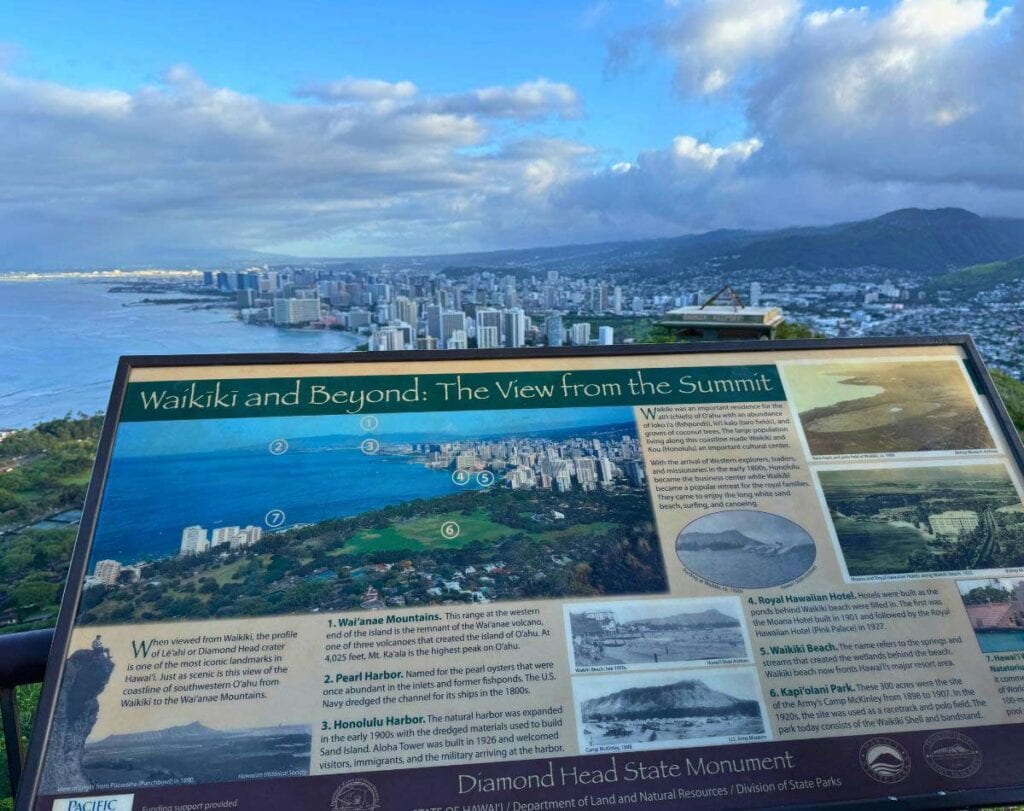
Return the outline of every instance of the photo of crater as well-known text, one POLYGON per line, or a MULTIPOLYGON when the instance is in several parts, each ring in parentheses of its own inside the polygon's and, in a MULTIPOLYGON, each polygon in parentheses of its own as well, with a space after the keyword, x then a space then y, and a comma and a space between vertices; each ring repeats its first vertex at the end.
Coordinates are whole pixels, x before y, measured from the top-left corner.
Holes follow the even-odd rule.
POLYGON ((106 688, 116 664, 98 634, 88 647, 74 651, 67 660, 53 721, 40 784, 42 793, 55 794, 190 783, 214 783, 275 777, 309 775, 313 731, 309 725, 280 725, 268 727, 215 729, 194 720, 166 728, 108 735, 97 740, 93 735, 99 714, 99 698, 106 688))
POLYGON ((579 741, 582 752, 622 751, 712 745, 741 740, 757 740, 767 738, 764 711, 755 674, 747 669, 724 669, 715 671, 674 671, 608 676, 589 676, 574 678, 573 685, 579 723, 579 741))
POLYGON ((676 552, 679 560, 689 573, 704 581, 726 587, 744 589, 778 586, 792 581, 807 572, 813 564, 816 556, 816 549, 812 538, 802 527, 788 519, 772 513, 750 510, 729 510, 703 516, 690 523, 676 537, 676 552))
POLYGON ((796 408, 810 452, 815 456, 904 453, 995 449, 994 440, 982 416, 961 363, 954 360, 895 362, 850 361, 820 364, 788 364, 782 369, 788 392, 796 408))
POLYGON ((214 729, 196 722, 163 729, 125 734, 116 734, 86 744, 82 759, 82 770, 95 789, 108 789, 146 785, 175 784, 183 782, 215 783, 275 777, 305 776, 309 774, 311 754, 311 728, 307 725, 282 725, 262 728, 214 729))

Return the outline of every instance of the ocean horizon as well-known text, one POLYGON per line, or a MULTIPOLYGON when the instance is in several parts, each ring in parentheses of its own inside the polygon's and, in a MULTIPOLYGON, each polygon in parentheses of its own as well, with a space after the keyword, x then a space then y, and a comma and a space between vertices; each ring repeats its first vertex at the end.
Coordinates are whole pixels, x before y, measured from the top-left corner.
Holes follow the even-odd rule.
POLYGON ((230 309, 189 309, 189 305, 140 304, 143 298, 160 298, 154 293, 109 293, 109 287, 130 281, 130 273, 121 279, 82 274, 82 278, 38 278, 11 280, 16 274, 5 274, 9 279, 0 278, 0 354, 5 359, 0 380, 0 429, 31 427, 40 422, 82 412, 89 414, 106 409, 118 359, 121 355, 152 354, 198 354, 256 352, 302 352, 319 353, 352 351, 363 339, 351 333, 332 330, 284 329, 243 324, 230 309))

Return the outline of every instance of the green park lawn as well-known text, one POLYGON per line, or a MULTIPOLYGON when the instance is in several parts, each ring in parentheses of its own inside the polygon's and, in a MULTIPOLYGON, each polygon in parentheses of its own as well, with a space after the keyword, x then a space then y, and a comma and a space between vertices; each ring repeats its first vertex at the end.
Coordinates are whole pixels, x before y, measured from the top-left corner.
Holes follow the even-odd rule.
POLYGON ((473 541, 488 542, 522 532, 492 521, 485 510, 478 509, 466 516, 458 510, 396 523, 387 527, 362 530, 350 538, 336 554, 358 554, 385 549, 402 549, 415 550, 437 548, 459 548, 473 541), (448 539, 441 535, 440 526, 449 521, 455 521, 460 526, 460 533, 456 538, 448 539))

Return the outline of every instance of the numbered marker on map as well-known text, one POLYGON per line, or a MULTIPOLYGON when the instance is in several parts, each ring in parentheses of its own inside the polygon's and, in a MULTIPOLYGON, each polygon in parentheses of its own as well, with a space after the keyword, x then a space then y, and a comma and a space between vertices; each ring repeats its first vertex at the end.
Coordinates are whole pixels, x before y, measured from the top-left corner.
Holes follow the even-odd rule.
POLYGON ((287 451, 289 446, 287 441, 284 439, 274 439, 269 445, 269 450, 272 455, 282 455, 287 451))
POLYGON ((380 443, 375 439, 367 439, 362 441, 360 446, 363 453, 369 455, 374 455, 379 451, 380 443))

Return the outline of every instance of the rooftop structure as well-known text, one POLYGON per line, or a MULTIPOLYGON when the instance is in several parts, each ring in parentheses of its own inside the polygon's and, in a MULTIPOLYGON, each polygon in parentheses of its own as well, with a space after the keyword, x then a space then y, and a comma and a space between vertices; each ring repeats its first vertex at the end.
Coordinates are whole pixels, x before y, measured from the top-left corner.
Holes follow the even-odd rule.
POLYGON ((703 340, 743 340, 772 338, 777 327, 785 320, 781 308, 768 306, 745 306, 733 289, 726 285, 703 304, 687 306, 666 311, 658 325, 672 330, 678 339, 703 340), (733 303, 724 305, 715 303, 724 293, 728 293, 733 303))

